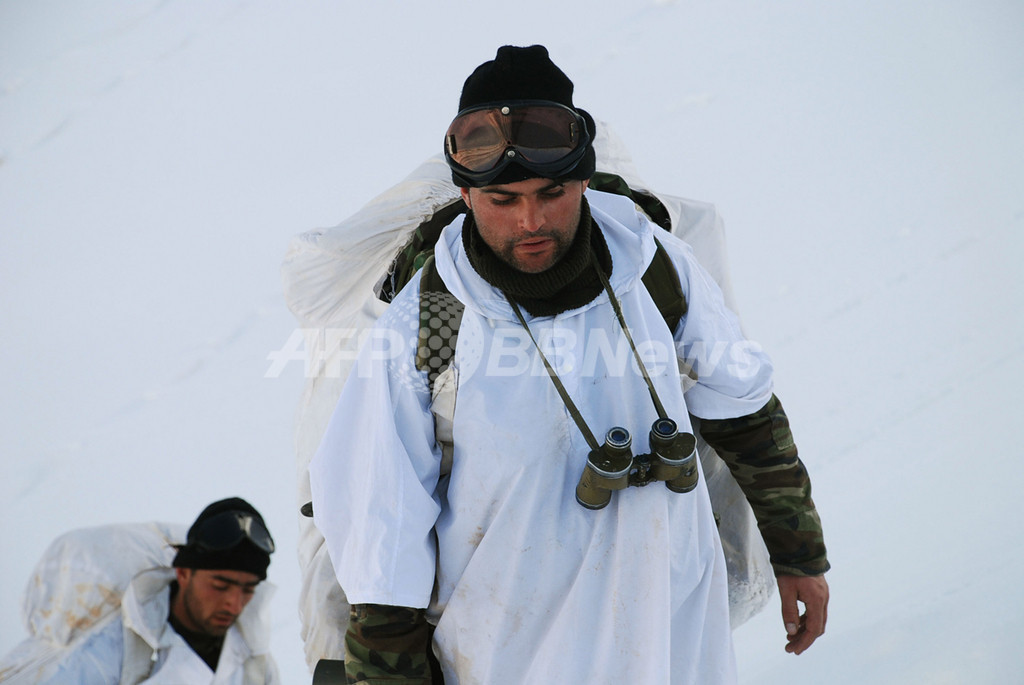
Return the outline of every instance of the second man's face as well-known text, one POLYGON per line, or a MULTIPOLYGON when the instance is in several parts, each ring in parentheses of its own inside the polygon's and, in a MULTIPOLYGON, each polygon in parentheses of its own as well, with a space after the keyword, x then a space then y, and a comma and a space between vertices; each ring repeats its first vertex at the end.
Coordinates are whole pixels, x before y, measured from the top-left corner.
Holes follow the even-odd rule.
POLYGON ((261 578, 251 573, 229 570, 208 570, 176 569, 179 586, 179 594, 175 599, 174 614, 187 629, 210 636, 224 635, 254 596, 255 589, 261 578))
POLYGON ((480 236, 499 258, 517 270, 527 273, 541 273, 556 264, 568 250, 576 233, 580 219, 582 196, 587 184, 583 181, 554 181, 549 179, 536 178, 507 184, 462 189, 463 199, 473 212, 480 236))

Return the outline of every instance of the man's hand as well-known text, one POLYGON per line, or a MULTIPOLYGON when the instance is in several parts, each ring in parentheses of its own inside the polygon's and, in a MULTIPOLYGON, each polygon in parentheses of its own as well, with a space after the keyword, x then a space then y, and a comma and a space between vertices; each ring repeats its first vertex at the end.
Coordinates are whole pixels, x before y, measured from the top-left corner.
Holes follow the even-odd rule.
POLYGON ((777 579, 782 606, 782 615, 787 634, 788 643, 785 649, 789 653, 802 654, 825 630, 829 592, 828 585, 823 575, 813 576, 779 575, 777 579), (806 611, 800 616, 798 602, 802 602, 806 611))

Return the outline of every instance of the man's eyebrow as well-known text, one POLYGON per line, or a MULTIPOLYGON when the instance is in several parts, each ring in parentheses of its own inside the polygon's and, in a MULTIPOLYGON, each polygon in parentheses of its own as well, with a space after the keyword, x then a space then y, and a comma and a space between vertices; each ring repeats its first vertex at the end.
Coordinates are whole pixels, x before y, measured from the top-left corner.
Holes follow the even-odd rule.
POLYGON ((510 196, 520 196, 528 194, 547 192, 565 185, 565 182, 553 181, 552 182, 530 193, 526 193, 509 190, 499 186, 489 186, 481 188, 479 192, 490 194, 496 194, 510 196))
POLYGON ((226 577, 214 574, 213 579, 219 582, 231 585, 239 586, 245 588, 253 588, 257 586, 260 581, 250 582, 242 582, 226 577))

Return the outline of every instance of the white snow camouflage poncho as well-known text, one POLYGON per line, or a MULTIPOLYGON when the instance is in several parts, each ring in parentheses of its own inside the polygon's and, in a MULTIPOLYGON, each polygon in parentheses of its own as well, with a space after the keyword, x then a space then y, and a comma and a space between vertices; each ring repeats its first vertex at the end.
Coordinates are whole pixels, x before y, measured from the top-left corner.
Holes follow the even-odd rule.
MULTIPOLYGON (((449 683, 565 682, 726 683, 735 681, 729 618, 726 567, 706 486, 679 495, 660 485, 616 492, 607 508, 593 512, 578 505, 573 495, 589 450, 506 300, 471 268, 463 251, 458 220, 445 231, 435 251, 438 272, 455 297, 466 305, 452 369, 457 394, 452 425, 454 448, 450 477, 443 479, 430 393, 413 361, 419 323, 416 281, 395 299, 362 350, 310 470, 316 524, 324 534, 338 579, 350 602, 425 607, 437 628, 433 641, 449 683)), ((690 309, 674 340, 640 278, 654 254, 653 225, 625 198, 588 191, 592 212, 607 241, 615 264, 610 281, 669 416, 688 432, 690 413, 703 418, 733 418, 758 411, 771 397, 771 365, 756 346, 745 339, 713 280, 698 266, 689 247, 669 235, 661 236, 682 280, 690 309), (677 358, 694 361, 699 381, 683 395, 677 358)), ((527 321, 592 430, 597 434, 622 425, 634 435, 634 453, 647 452, 646 435, 657 415, 605 292, 586 306, 557 315, 527 321)))
MULTIPOLYGON (((355 357, 356 332, 369 327, 389 307, 377 299, 375 291, 394 254, 403 246, 419 223, 459 196, 442 159, 434 156, 402 182, 369 203, 355 215, 333 228, 305 233, 294 240, 282 269, 289 306, 302 324, 312 365, 307 391, 300 408, 297 436, 299 479, 298 504, 309 502, 311 495, 306 472, 355 357), (343 334, 331 340, 331 332, 343 334)), ((764 606, 774 586, 768 559, 748 506, 727 468, 699 438, 704 479, 710 491, 728 564, 729 612, 734 629, 764 606)), ((321 658, 343 659, 348 603, 340 588, 321 533, 309 519, 301 519, 300 562, 303 568, 303 584, 300 606, 307 660, 311 667, 321 658)), ((721 222, 713 206, 657 193, 671 215, 674 233, 685 237, 731 303, 721 222)), ((599 169, 622 176, 632 188, 646 191, 621 143, 602 124, 596 144, 599 169)), ((433 409, 442 404, 440 422, 450 410, 452 397, 438 397, 433 409)), ((633 439, 646 444, 647 423, 633 439)), ((545 394, 550 391, 550 380, 540 375, 545 394)), ((601 435, 607 427, 592 421, 592 428, 601 435)), ((579 474, 567 472, 565 477, 574 482, 579 474)), ((441 382, 441 396, 452 389, 441 382)), ((646 412, 651 400, 644 398, 642 406, 646 412)), ((563 431, 579 432, 571 423, 563 431)), ((580 508, 570 496, 571 506, 580 508)))

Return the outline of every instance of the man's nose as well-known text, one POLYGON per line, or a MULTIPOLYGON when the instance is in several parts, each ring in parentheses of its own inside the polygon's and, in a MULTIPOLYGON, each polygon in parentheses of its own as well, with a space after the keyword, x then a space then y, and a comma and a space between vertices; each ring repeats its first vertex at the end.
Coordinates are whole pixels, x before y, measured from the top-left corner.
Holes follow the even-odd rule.
POLYGON ((543 208, 539 202, 529 201, 523 202, 519 212, 518 221, 518 225, 521 230, 532 232, 536 231, 543 227, 545 220, 543 208))
POLYGON ((225 609, 235 615, 240 614, 243 608, 245 603, 243 600, 243 592, 241 588, 234 588, 226 594, 225 609))

